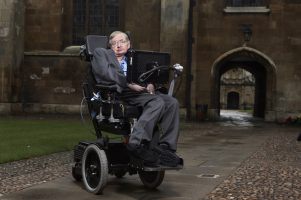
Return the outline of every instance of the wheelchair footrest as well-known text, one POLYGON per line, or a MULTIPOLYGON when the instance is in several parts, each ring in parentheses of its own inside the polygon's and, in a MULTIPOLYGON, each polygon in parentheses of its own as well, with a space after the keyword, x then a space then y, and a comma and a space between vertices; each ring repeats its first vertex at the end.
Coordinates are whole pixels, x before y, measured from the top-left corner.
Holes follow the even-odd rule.
POLYGON ((177 166, 173 167, 172 167, 161 165, 157 167, 152 167, 144 166, 144 161, 131 156, 130 159, 130 166, 138 170, 145 171, 158 171, 173 170, 177 170, 184 169, 184 163, 182 158, 180 158, 180 162, 177 166))
POLYGON ((145 171, 158 171, 173 170, 179 170, 184 169, 184 166, 182 165, 178 165, 180 164, 176 165, 178 166, 172 167, 161 165, 158 167, 146 167, 142 170, 145 171))

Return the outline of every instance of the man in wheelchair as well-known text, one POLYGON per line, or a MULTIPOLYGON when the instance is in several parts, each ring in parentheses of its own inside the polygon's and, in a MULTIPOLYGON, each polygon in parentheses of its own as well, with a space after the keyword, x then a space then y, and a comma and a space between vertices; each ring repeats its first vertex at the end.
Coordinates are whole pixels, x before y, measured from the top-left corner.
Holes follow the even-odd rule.
POLYGON ((115 99, 119 99, 131 105, 142 108, 142 114, 133 128, 127 148, 132 156, 143 160, 146 166, 156 166, 163 165, 173 167, 180 163, 180 158, 175 154, 179 133, 179 105, 177 100, 171 96, 163 94, 158 91, 155 91, 155 85, 152 83, 127 83, 126 79, 127 71, 127 59, 125 55, 130 48, 131 44, 127 34, 119 31, 114 31, 109 38, 109 43, 110 49, 96 48, 93 54, 92 69, 94 75, 97 82, 112 82, 116 83, 118 93, 115 99), (160 122, 163 133, 159 138, 156 134, 160 134, 156 131, 158 122, 159 124, 160 122))

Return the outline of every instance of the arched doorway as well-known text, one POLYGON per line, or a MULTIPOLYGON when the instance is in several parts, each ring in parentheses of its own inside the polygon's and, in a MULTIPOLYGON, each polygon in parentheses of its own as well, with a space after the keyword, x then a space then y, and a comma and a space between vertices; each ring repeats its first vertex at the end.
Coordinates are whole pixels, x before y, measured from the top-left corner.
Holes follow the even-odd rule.
POLYGON ((239 109, 239 93, 235 92, 229 92, 227 96, 227 109, 239 109))
POLYGON ((231 93, 228 99, 228 94, 231 92, 235 92, 239 94, 239 104, 238 106, 239 110, 254 110, 255 88, 255 78, 253 74, 246 70, 239 68, 235 68, 231 70, 230 70, 223 74, 222 75, 220 81, 220 109, 230 109, 234 106, 229 105, 228 107, 228 102, 232 102, 231 100, 232 98, 231 93), (229 99, 230 101, 227 100, 229 99))
POLYGON ((255 85, 255 93, 254 108, 253 112, 255 117, 259 117, 264 118, 267 111, 269 114, 269 120, 265 120, 268 121, 273 121, 273 119, 271 120, 271 113, 273 113, 275 109, 276 87, 276 76, 277 70, 276 66, 272 60, 268 56, 257 50, 249 47, 239 47, 241 48, 234 49, 220 56, 214 63, 211 68, 211 87, 213 92, 212 97, 211 105, 210 109, 213 109, 216 117, 220 115, 220 79, 222 74, 231 69, 239 67, 248 71, 253 74, 256 80, 255 85))

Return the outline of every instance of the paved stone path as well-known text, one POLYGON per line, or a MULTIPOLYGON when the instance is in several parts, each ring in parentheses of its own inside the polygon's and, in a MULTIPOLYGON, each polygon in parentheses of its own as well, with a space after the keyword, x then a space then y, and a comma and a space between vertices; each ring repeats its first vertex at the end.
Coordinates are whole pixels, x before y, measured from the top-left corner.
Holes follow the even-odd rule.
POLYGON ((284 127, 286 128, 281 128, 254 154, 239 166, 234 173, 233 173, 208 195, 206 196, 205 200, 212 199, 212 200, 219 199, 247 199, 301 199, 301 153, 301 144, 296 139, 300 131, 300 128, 290 127, 284 127))
MULTIPOLYGON (((301 199, 301 181, 299 177, 301 172, 300 157, 301 144, 296 139, 300 131, 300 127, 284 127, 279 125, 264 123, 260 120, 252 118, 245 113, 225 112, 219 121, 212 126, 208 123, 200 129, 216 127, 211 131, 204 132, 198 135, 196 131, 192 132, 198 137, 188 137, 193 134, 187 134, 187 140, 183 139, 179 146, 178 154, 185 159, 185 170, 175 171, 167 171, 162 185, 154 190, 147 190, 142 184, 138 176, 132 176, 126 175, 122 180, 111 176, 102 196, 94 196, 84 191, 82 182, 75 182, 71 175, 67 175, 70 168, 67 163, 61 163, 52 169, 43 166, 38 170, 31 171, 27 176, 40 176, 48 182, 27 183, 36 186, 25 189, 17 188, 23 191, 5 193, 0 199, 10 200, 59 199, 142 199, 174 199, 178 200, 195 199, 295 199, 301 199), (61 168, 58 172, 53 172, 54 168, 61 168), (55 177, 55 181, 48 181, 55 177), (67 171, 62 169, 66 167, 67 171)), ((6 186, 13 185, 22 175, 22 167, 10 173, 19 175, 6 178, 6 186)), ((72 156, 70 152, 66 158, 72 156)), ((0 178, 2 170, 0 164, 0 178)))
POLYGON ((60 177, 63 177, 70 174, 70 170, 72 166, 73 162, 73 150, 68 152, 64 152, 51 155, 43 156, 4 164, 0 164, 0 196, 7 194, 40 184, 53 180, 60 177))
MULTIPOLYGON (((67 152, 57 153, 55 154, 37 157, 33 158, 4 164, 0 164, 0 196, 6 195, 13 192, 18 191, 54 180, 58 178, 64 177, 70 174, 72 165, 74 164, 73 159, 73 151, 69 151, 67 152)), ((214 126, 210 123, 205 124, 193 123, 181 123, 184 125, 189 127, 189 129, 181 130, 181 134, 179 138, 179 143, 196 138, 202 135, 217 131, 221 129, 219 126, 214 126)), ((51 119, 49 115, 45 115, 39 116, 35 115, 30 117, 30 119, 41 119, 49 120, 51 119)), ((66 116, 57 116, 55 120, 66 120, 66 116)), ((67 119, 70 120, 79 120, 73 116, 72 116, 67 119)), ((23 119, 29 119, 24 116, 19 116, 23 119)))

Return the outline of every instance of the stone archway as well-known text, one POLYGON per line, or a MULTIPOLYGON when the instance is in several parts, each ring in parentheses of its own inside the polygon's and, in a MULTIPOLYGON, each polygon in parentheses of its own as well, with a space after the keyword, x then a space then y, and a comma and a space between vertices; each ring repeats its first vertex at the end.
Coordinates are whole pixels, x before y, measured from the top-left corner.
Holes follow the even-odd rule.
POLYGON ((240 47, 227 52, 216 59, 211 68, 211 89, 212 93, 211 100, 211 104, 209 112, 217 118, 220 114, 220 78, 223 73, 233 68, 237 67, 245 69, 250 72, 256 77, 255 87, 254 117, 260 117, 265 118, 265 121, 274 122, 275 120, 275 111, 276 85, 276 78, 277 68, 275 64, 268 56, 257 50, 249 47, 240 47))

